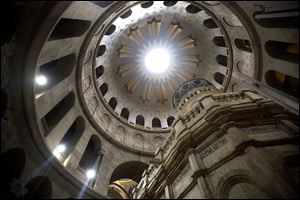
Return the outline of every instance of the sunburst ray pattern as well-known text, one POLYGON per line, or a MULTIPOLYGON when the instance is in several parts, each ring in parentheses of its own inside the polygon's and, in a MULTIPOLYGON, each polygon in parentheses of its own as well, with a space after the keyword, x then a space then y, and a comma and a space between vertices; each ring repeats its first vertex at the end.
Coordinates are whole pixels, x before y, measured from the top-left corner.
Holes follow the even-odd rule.
POLYGON ((121 64, 118 67, 117 73, 125 80, 125 85, 129 93, 139 93, 138 96, 144 101, 150 101, 152 100, 163 104, 166 102, 171 100, 172 94, 178 87, 183 82, 194 78, 193 69, 199 67, 200 60, 198 55, 190 55, 184 51, 196 47, 195 39, 189 35, 181 37, 184 27, 177 23, 163 24, 159 19, 153 18, 148 20, 146 25, 140 27, 136 25, 134 28, 130 27, 127 36, 132 43, 131 45, 125 42, 121 46, 118 53, 120 59, 126 59, 127 63, 121 64), (171 51, 171 65, 167 71, 162 74, 154 75, 147 71, 144 65, 144 57, 147 51, 156 46, 165 46, 171 51), (166 28, 161 28, 164 24, 166 28))

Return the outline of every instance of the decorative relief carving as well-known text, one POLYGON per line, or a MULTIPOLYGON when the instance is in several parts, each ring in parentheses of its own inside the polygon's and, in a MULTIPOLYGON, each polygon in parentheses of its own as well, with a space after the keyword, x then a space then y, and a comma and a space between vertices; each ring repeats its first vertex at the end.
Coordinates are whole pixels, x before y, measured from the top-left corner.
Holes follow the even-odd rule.
POLYGON ((134 138, 135 144, 134 145, 135 147, 143 149, 144 147, 144 137, 140 134, 138 134, 140 133, 136 134, 134 138))
POLYGON ((91 76, 90 78, 89 74, 87 78, 83 80, 82 86, 83 88, 83 93, 84 93, 90 88, 91 84, 91 76))
POLYGON ((108 114, 104 113, 103 118, 104 124, 103 128, 105 129, 103 130, 107 130, 109 126, 110 122, 110 118, 108 114))
POLYGON ((243 128, 240 129, 248 135, 255 134, 265 133, 275 131, 281 130, 274 125, 263 125, 261 126, 254 126, 243 128))
POLYGON ((118 126, 116 131, 115 134, 115 138, 119 141, 123 142, 125 137, 126 131, 124 127, 120 126, 118 126))
POLYGON ((173 185, 172 183, 173 187, 176 187, 179 182, 190 172, 191 168, 190 164, 188 163, 176 178, 173 183, 173 185))
POLYGON ((184 123, 186 123, 190 121, 192 121, 190 120, 196 116, 196 115, 200 113, 202 109, 204 109, 203 105, 200 103, 196 106, 196 107, 191 110, 188 114, 183 117, 184 123))
POLYGON ((217 102, 223 102, 233 100, 237 100, 246 98, 247 97, 243 94, 237 92, 235 93, 224 94, 218 95, 220 94, 216 95, 212 95, 213 100, 217 102))
POLYGON ((203 159, 221 147, 228 143, 228 140, 224 137, 221 138, 217 141, 215 142, 207 148, 203 150, 200 154, 201 159, 203 159))
POLYGON ((185 82, 177 89, 173 96, 172 103, 174 108, 176 108, 178 105, 182 97, 189 91, 194 88, 204 86, 208 86, 212 84, 203 79, 199 78, 195 79, 193 79, 185 82))

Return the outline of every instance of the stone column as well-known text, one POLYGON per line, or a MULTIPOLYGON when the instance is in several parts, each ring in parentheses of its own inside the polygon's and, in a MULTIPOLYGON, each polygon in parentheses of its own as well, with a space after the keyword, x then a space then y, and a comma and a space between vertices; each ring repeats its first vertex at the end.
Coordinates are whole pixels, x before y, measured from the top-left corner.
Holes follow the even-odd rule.
POLYGON ((166 199, 173 199, 174 197, 172 196, 174 196, 172 191, 172 187, 170 183, 168 181, 167 184, 165 188, 165 195, 166 199))

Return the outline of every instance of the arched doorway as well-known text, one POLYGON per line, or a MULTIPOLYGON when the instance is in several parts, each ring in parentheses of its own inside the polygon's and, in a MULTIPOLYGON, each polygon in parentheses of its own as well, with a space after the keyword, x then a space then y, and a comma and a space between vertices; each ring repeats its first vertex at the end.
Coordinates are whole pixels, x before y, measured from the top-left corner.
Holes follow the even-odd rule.
POLYGON ((112 198, 121 199, 131 199, 132 197, 132 191, 135 186, 139 183, 142 177, 144 170, 148 168, 148 165, 140 161, 131 161, 120 164, 115 170, 114 170, 111 176, 110 183, 108 190, 108 196, 112 198))

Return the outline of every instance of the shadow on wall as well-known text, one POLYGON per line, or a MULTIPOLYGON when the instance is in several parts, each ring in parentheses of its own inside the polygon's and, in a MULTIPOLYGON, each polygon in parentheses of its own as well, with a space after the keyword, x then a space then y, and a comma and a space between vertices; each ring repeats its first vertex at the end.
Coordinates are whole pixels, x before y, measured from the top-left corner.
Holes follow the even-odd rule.
POLYGON ((9 19, 7 20, 3 20, 2 28, 1 33, 1 46, 11 40, 13 36, 16 31, 17 24, 17 20, 16 5, 15 1, 8 1, 3 5, 2 3, 1 7, 1 11, 5 11, 5 13, 9 13, 9 19))
POLYGON ((24 150, 20 148, 15 148, 5 151, 0 157, 0 199, 13 199, 20 198, 31 199, 35 199, 52 198, 52 184, 49 178, 45 176, 37 176, 32 178, 25 186, 20 180, 20 178, 24 169, 26 161, 26 154, 24 150))
POLYGON ((1 89, 1 119, 3 118, 6 112, 7 108, 8 101, 8 97, 6 93, 1 89))

